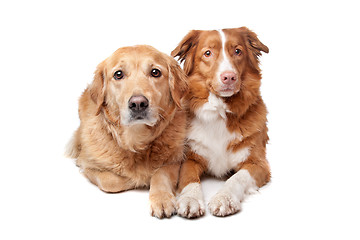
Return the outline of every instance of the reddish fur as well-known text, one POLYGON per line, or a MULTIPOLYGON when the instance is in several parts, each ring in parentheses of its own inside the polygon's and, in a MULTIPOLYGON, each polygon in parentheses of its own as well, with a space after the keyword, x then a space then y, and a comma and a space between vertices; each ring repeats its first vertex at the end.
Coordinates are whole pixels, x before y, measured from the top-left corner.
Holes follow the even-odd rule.
POLYGON ((187 151, 186 161, 182 164, 180 172, 181 179, 179 181, 178 189, 181 190, 189 184, 192 183, 200 183, 200 177, 207 167, 206 164, 206 160, 200 156, 196 154, 191 151, 187 151))
MULTIPOLYGON (((266 159, 266 144, 268 140, 266 121, 267 109, 261 97, 260 92, 261 76, 258 58, 262 51, 267 53, 269 51, 267 47, 258 40, 257 35, 244 27, 236 29, 223 29, 227 39, 226 46, 226 50, 231 57, 233 49, 238 48, 242 50, 242 56, 231 58, 231 63, 235 67, 240 80, 237 86, 237 92, 230 97, 224 97, 223 99, 231 113, 226 113, 227 117, 227 127, 230 132, 237 132, 243 136, 243 141, 235 140, 230 142, 226 150, 235 152, 246 146, 250 147, 251 153, 245 162, 240 163, 235 170, 246 169, 255 180, 258 187, 265 185, 270 179, 270 170, 269 165, 266 159)), ((215 75, 220 59, 211 62, 203 58, 204 49, 211 49, 215 55, 220 51, 221 47, 219 35, 217 31, 202 31, 194 30, 189 33, 172 52, 173 57, 179 56, 180 61, 184 61, 184 69, 189 78, 189 92, 186 98, 189 110, 189 114, 190 122, 194 115, 194 111, 206 103, 210 92, 217 94, 217 79, 215 79, 215 75)), ((188 184, 194 182, 199 182, 200 176, 209 169, 207 169, 206 159, 189 150, 187 160, 183 163, 180 175, 179 186, 179 192, 188 184)))

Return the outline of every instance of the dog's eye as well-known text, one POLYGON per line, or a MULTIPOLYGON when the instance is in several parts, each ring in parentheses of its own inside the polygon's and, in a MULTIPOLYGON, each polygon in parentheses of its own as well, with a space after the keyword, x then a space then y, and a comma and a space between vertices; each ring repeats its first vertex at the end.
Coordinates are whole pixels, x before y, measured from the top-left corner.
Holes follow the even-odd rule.
POLYGON ((239 49, 236 49, 235 51, 235 55, 240 56, 242 53, 243 52, 239 49))
POLYGON ((124 77, 123 72, 119 70, 120 71, 116 71, 114 74, 114 79, 116 80, 120 80, 124 77))
POLYGON ((205 57, 210 57, 212 54, 213 53, 209 50, 207 50, 204 54, 205 57))
POLYGON ((157 78, 161 76, 161 71, 158 69, 152 69, 151 71, 151 75, 156 78, 157 78))

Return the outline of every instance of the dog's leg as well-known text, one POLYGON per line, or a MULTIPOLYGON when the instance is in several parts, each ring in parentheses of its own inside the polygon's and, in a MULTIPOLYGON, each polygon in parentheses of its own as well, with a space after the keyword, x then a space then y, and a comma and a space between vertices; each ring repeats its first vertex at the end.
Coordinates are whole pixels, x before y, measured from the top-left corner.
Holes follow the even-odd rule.
POLYGON ((69 158, 74 158, 74 159, 78 158, 79 155, 81 150, 80 132, 80 126, 73 134, 73 135, 69 141, 66 146, 65 152, 65 156, 69 158))
POLYGON ((151 179, 150 184, 149 198, 150 202, 150 207, 151 215, 158 218, 171 217, 176 211, 175 206, 176 200, 175 195, 175 190, 178 180, 180 164, 175 164, 173 165, 167 165, 162 167, 155 172, 151 179))
POLYGON ((99 187, 102 191, 106 192, 111 193, 119 192, 127 190, 132 189, 135 187, 134 183, 127 178, 118 175, 109 171, 99 171, 95 169, 86 168, 83 172, 83 173, 90 181, 91 182, 99 187))
POLYGON ((188 159, 182 164, 180 172, 179 183, 178 191, 180 192, 177 202, 177 214, 183 217, 190 218, 195 218, 204 215, 205 211, 203 196, 200 183, 200 177, 204 171, 204 166, 201 164, 201 157, 193 153, 187 155, 188 159), (200 161, 193 161, 196 159, 200 161))
POLYGON ((225 182, 225 184, 221 190, 214 196, 213 196, 208 205, 210 211, 213 215, 218 216, 225 216, 233 214, 241 210, 241 203, 248 194, 255 191, 260 187, 266 184, 270 179, 270 170, 266 160, 260 161, 250 156, 247 161, 243 164, 238 172, 237 172, 225 182))

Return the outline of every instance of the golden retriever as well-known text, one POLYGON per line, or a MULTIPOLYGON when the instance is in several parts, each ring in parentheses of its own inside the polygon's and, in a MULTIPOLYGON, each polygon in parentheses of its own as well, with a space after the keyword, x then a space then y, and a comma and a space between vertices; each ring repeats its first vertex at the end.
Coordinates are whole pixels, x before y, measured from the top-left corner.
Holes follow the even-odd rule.
POLYGON ((77 159, 76 164, 87 178, 105 192, 118 192, 141 187, 150 187, 149 197, 150 201, 151 214, 159 218, 169 217, 175 213, 175 200, 174 192, 178 179, 180 164, 184 157, 184 143, 186 127, 186 113, 181 109, 182 98, 186 93, 188 88, 185 75, 177 62, 171 57, 149 46, 141 45, 137 46, 120 48, 109 57, 98 65, 93 81, 84 92, 79 101, 79 108, 80 126, 75 133, 67 148, 67 156, 77 159))
POLYGON ((258 58, 262 52, 268 53, 268 48, 258 39, 256 34, 245 27, 240 28, 209 31, 193 30, 184 38, 172 53, 173 57, 178 56, 184 63, 184 69, 189 81, 189 92, 187 97, 190 121, 187 136, 189 149, 186 160, 182 165, 179 180, 179 187, 180 194, 177 204, 177 211, 178 215, 189 218, 199 217, 204 214, 205 208, 200 183, 200 176, 204 173, 208 173, 220 177, 236 172, 226 182, 224 186, 210 201, 208 205, 210 212, 217 216, 225 216, 241 211, 241 202, 251 190, 255 190, 267 183, 270 179, 270 169, 266 157, 266 144, 268 140, 266 121, 267 110, 260 93, 261 75, 258 58))

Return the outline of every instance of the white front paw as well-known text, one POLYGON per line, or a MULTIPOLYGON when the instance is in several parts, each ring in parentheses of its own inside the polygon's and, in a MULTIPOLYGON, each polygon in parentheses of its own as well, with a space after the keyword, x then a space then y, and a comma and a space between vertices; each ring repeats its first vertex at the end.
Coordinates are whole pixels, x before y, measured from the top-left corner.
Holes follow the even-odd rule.
POLYGON ((177 201, 177 214, 183 217, 190 218, 196 218, 201 216, 204 215, 205 211, 204 200, 203 202, 202 194, 200 186, 200 184, 196 183, 192 183, 185 187, 181 193, 177 201))
POLYGON ((216 216, 221 216, 221 217, 230 215, 239 212, 241 209, 241 203, 239 199, 230 192, 226 191, 220 191, 214 196, 212 198, 208 204, 209 209, 212 214, 216 216))
POLYGON ((201 216, 204 215, 205 211, 204 203, 203 200, 194 198, 192 197, 181 197, 177 202, 177 214, 183 217, 190 218, 196 218, 201 216))

